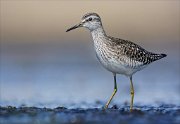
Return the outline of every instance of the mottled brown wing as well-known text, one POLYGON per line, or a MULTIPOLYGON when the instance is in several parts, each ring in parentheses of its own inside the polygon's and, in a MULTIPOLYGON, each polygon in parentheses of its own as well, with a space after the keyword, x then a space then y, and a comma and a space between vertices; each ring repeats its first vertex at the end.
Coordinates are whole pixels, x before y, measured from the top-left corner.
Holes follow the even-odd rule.
POLYGON ((124 55, 135 61, 137 61, 143 63, 143 65, 145 65, 157 60, 162 58, 166 56, 165 54, 157 54, 149 52, 140 46, 130 41, 117 38, 109 37, 110 38, 113 43, 114 41, 115 46, 117 46, 117 51, 123 55, 124 55))

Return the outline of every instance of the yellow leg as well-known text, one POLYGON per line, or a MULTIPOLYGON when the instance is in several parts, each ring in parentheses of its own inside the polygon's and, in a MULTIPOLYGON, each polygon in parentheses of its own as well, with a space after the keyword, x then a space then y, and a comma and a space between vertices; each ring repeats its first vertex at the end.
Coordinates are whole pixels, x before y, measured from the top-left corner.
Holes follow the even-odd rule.
POLYGON ((132 113, 133 107, 134 95, 134 89, 132 80, 132 76, 130 77, 131 89, 131 99, 130 110, 132 113))
POLYGON ((105 109, 107 109, 109 105, 117 91, 116 76, 116 74, 114 74, 114 90, 110 98, 106 104, 105 107, 105 109))

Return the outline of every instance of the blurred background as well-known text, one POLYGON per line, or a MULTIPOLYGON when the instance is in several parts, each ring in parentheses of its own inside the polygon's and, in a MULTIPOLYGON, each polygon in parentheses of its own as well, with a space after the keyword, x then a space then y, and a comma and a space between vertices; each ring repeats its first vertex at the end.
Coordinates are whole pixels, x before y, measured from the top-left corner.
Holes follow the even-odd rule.
MULTIPOLYGON (((133 41, 148 50, 158 53, 164 53, 168 55, 166 58, 153 63, 143 70, 134 75, 135 99, 135 104, 155 104, 161 102, 165 103, 180 104, 180 0, 134 1, 94 1, 81 1, 43 0, 1 0, 0 3, 0 105, 11 105, 18 106, 22 104, 40 106, 54 107, 60 105, 70 106, 73 104, 83 108, 83 104, 96 105, 92 104, 98 101, 105 103, 109 98, 113 90, 113 79, 112 74, 104 69, 96 59, 91 36, 89 31, 82 28, 66 33, 66 29, 78 23, 83 15, 88 12, 95 12, 100 15, 107 34, 116 37, 133 41)), ((117 103, 120 105, 125 102, 130 102, 130 83, 128 78, 124 76, 118 75, 118 91, 113 102, 117 103)))

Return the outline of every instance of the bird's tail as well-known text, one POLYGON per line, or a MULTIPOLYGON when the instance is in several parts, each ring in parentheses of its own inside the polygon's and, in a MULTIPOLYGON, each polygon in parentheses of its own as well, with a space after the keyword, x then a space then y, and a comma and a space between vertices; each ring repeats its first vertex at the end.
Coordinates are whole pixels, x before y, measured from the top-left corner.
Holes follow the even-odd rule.
POLYGON ((157 60, 158 60, 167 56, 166 54, 153 54, 154 61, 157 60))
POLYGON ((163 58, 167 56, 166 54, 160 54, 161 56, 161 58, 163 58))

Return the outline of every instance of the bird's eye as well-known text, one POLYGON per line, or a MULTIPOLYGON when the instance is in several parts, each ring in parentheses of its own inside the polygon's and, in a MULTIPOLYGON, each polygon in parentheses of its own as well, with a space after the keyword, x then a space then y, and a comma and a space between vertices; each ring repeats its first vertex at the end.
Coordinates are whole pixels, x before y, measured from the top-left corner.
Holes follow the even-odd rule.
POLYGON ((89 18, 89 21, 93 20, 91 19, 93 18, 89 18))

